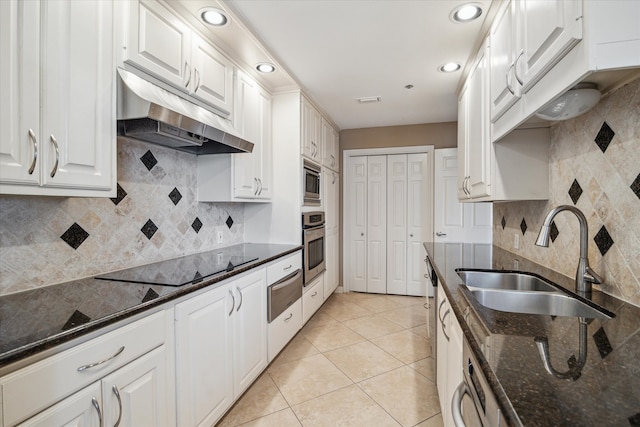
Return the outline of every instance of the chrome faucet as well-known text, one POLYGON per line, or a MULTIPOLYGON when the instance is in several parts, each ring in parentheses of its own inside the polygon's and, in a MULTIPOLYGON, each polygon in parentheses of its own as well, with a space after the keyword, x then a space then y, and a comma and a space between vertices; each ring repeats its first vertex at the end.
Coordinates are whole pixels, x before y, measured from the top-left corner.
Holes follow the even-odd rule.
POLYGON ((568 205, 560 205, 548 213, 542 225, 537 239, 535 243, 537 246, 548 247, 551 224, 555 216, 562 211, 569 211, 575 214, 579 221, 580 225, 580 257, 577 269, 575 281, 575 291, 583 296, 591 293, 592 287, 592 283, 599 284, 604 280, 590 268, 588 258, 588 228, 587 221, 584 215, 578 208, 568 205))

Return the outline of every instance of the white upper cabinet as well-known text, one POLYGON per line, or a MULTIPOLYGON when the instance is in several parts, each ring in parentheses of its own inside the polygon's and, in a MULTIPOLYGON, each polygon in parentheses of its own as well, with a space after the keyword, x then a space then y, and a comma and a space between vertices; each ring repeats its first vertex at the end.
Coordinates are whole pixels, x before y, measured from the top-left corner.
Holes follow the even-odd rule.
POLYGON ((272 195, 273 153, 271 135, 271 95, 262 88, 250 77, 241 71, 237 71, 236 82, 235 106, 236 128, 242 137, 254 143, 253 151, 249 153, 205 155, 198 156, 198 201, 228 201, 267 202, 271 201, 272 195))
POLYGON ((335 171, 339 171, 339 166, 338 155, 339 150, 338 143, 338 134, 328 121, 322 118, 322 134, 323 158, 323 165, 335 171))
POLYGON ((322 118, 320 114, 306 98, 302 97, 302 136, 302 155, 317 162, 321 162, 323 158, 322 155, 322 118))
POLYGON ((229 118, 233 110, 233 64, 211 44, 200 37, 178 16, 158 2, 146 0, 130 1, 128 13, 129 25, 123 51, 123 63, 144 71, 169 85, 174 89, 189 95, 212 107, 221 115, 229 118))
POLYGON ((472 199, 490 195, 491 176, 489 118, 489 104, 488 99, 489 81, 489 47, 485 42, 471 70, 460 98, 459 106, 458 131, 459 135, 458 150, 458 172, 459 176, 458 193, 460 199, 472 199))
POLYGON ((94 1, 19 2, 12 0, 1 2, 1 45, 3 61, 1 66, 2 106, 0 149, 0 193, 42 195, 115 197, 116 179, 116 146, 113 29, 113 6, 112 2, 94 1))
POLYGON ((515 64, 515 76, 525 92, 564 55, 582 38, 582 1, 570 0, 517 0, 517 11, 518 27, 520 31, 520 49, 515 64))
POLYGON ((515 29, 515 17, 516 1, 510 1, 508 5, 500 10, 494 20, 490 33, 491 54, 490 59, 490 76, 491 120, 495 121, 510 107, 516 102, 520 95, 521 89, 515 82, 514 68, 517 56, 517 47, 515 29))

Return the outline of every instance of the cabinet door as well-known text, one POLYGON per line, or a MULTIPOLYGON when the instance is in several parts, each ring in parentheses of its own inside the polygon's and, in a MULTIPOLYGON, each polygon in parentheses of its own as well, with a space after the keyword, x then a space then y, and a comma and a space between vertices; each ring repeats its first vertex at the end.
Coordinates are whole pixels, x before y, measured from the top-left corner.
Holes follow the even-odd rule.
POLYGON ((193 33, 191 36, 192 42, 191 50, 193 71, 190 86, 190 91, 193 96, 216 108, 223 115, 227 117, 231 115, 233 104, 233 66, 228 59, 211 45, 193 33))
POLYGON ((313 106, 304 98, 302 98, 302 154, 305 156, 318 162, 322 160, 321 126, 321 116, 313 106))
POLYGON ((387 177, 387 165, 386 156, 368 156, 367 163, 367 201, 366 208, 367 223, 366 232, 367 254, 366 258, 367 266, 367 292, 376 293, 387 293, 386 282, 387 278, 386 271, 386 231, 387 177))
POLYGON ((470 73, 468 83, 468 103, 465 121, 467 127, 465 144, 467 155, 468 172, 467 189, 471 198, 475 198, 490 195, 490 145, 488 111, 489 107, 488 98, 488 48, 486 44, 481 50, 476 63, 470 73))
POLYGON ((260 143, 260 106, 259 89, 257 83, 244 73, 237 72, 236 107, 236 127, 242 136, 254 144, 253 152, 249 154, 238 154, 233 156, 234 180, 234 196, 238 198, 256 198, 259 190, 258 176, 256 169, 260 165, 263 147, 260 143))
POLYGON ((577 43, 582 39, 582 2, 574 0, 558 0, 554 1, 542 0, 517 0, 518 8, 519 27, 521 32, 522 57, 516 61, 516 74, 522 83, 525 92, 531 87, 577 43))
POLYGON ((259 119, 260 127, 259 134, 260 156, 256 160, 255 167, 259 181, 259 189, 257 197, 261 199, 271 200, 273 193, 272 181, 273 167, 273 153, 271 131, 271 95, 263 90, 260 90, 258 95, 259 99, 259 119))
POLYGON ((40 140, 43 157, 42 168, 42 183, 47 186, 84 189, 110 190, 114 186, 116 153, 116 139, 114 122, 115 102, 113 50, 113 3, 103 1, 48 1, 43 3, 43 20, 42 49, 44 65, 42 96, 42 130, 40 140))
POLYGON ((322 118, 322 137, 323 155, 323 159, 322 163, 327 167, 333 170, 337 170, 338 159, 337 158, 338 154, 337 149, 337 136, 335 131, 329 122, 322 118))
POLYGON ((37 415, 20 424, 20 427, 100 427, 104 425, 102 421, 103 412, 100 383, 95 383, 63 400, 37 415))
POLYGON ((469 164, 469 155, 468 151, 469 147, 468 140, 468 117, 469 91, 469 82, 467 81, 460 94, 458 101, 458 118, 457 141, 457 150, 458 154, 457 159, 457 195, 459 200, 465 200, 469 198, 469 194, 467 191, 467 183, 469 164))
POLYGON ((145 71, 170 84, 187 92, 193 76, 193 64, 190 63, 191 31, 186 24, 158 2, 147 0, 130 1, 130 18, 127 45, 125 49, 124 62, 145 71))
POLYGON ((39 163, 42 159, 39 124, 40 114, 39 102, 40 88, 40 52, 39 48, 40 28, 40 3, 36 1, 28 1, 9 0, 0 2, 0 49, 3 60, 0 64, 0 107, 0 182, 36 186, 40 183, 39 163))
POLYGON ((511 1, 497 14, 490 31, 491 56, 490 61, 490 79, 491 121, 495 122, 518 100, 521 88, 515 80, 514 71, 517 50, 515 20, 516 1, 511 1))
POLYGON ((387 155, 387 185, 388 191, 386 204, 387 208, 387 288, 386 293, 407 295, 407 279, 406 275, 407 269, 407 181, 407 154, 387 155))
POLYGON ((331 234, 327 234, 326 239, 326 270, 324 276, 324 299, 326 300, 335 290, 338 286, 339 282, 339 276, 338 272, 339 266, 339 244, 338 233, 336 229, 336 232, 331 234))
POLYGON ((266 269, 262 269, 234 281, 231 285, 236 296, 236 306, 234 310, 234 350, 233 355, 235 376, 234 383, 234 394, 237 398, 253 381, 262 371, 267 364, 267 332, 266 269))
POLYGON ((102 386, 104 421, 105 425, 118 425, 124 427, 149 426, 163 426, 168 427, 174 425, 173 397, 167 379, 166 352, 164 344, 102 379, 102 386))
MULTIPOLYGON (((450 341, 449 318, 452 314, 449 307, 448 302, 443 290, 439 289, 437 292, 437 322, 436 326, 437 354, 437 361, 436 382, 444 425, 449 426, 453 425, 450 407, 450 402, 448 399, 449 392, 448 381, 448 376, 449 368, 453 366, 449 361, 449 343, 450 341)), ((460 371, 463 366, 459 366, 460 371)))
POLYGON ((367 286, 367 172, 367 156, 350 157, 346 173, 348 174, 349 196, 347 201, 348 205, 349 223, 350 227, 349 232, 349 265, 346 266, 348 273, 347 277, 350 290, 360 292, 367 292, 367 286))
POLYGON ((431 180, 432 174, 430 166, 432 162, 426 152, 407 155, 407 233, 406 288, 406 295, 425 296, 427 283, 425 278, 426 270, 423 260, 424 249, 423 242, 432 239, 431 223, 432 219, 431 199, 430 194, 432 186, 431 180))
POLYGON ((322 199, 325 212, 325 223, 326 233, 329 234, 334 233, 337 229, 339 225, 339 174, 323 167, 322 173, 323 181, 323 190, 324 194, 322 199))
POLYGON ((175 311, 176 319, 176 340, 177 422, 179 426, 213 425, 233 402, 233 360, 232 356, 233 340, 233 330, 232 315, 238 302, 229 285, 224 285, 176 305, 175 311))

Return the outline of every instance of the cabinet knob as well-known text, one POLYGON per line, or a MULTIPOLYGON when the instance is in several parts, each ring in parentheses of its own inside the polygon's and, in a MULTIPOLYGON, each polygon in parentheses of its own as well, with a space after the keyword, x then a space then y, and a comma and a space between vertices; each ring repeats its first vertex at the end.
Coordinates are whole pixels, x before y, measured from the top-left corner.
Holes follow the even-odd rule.
POLYGON ((362 236, 364 236, 364 233, 359 234, 362 236))

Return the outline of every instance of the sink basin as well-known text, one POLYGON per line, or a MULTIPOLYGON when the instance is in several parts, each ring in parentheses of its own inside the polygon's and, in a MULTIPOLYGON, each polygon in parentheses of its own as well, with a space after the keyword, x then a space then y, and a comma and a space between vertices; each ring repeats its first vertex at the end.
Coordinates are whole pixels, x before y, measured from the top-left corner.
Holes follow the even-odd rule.
POLYGON ((458 269, 456 271, 458 275, 468 287, 510 290, 527 291, 541 291, 552 292, 557 291, 557 288, 540 278, 529 274, 512 272, 490 271, 485 271, 458 269))
POLYGON ((592 307, 573 297, 557 292, 514 290, 469 288, 470 292, 480 304, 491 309, 508 312, 560 316, 593 318, 604 319, 609 319, 613 318, 604 312, 592 307))

